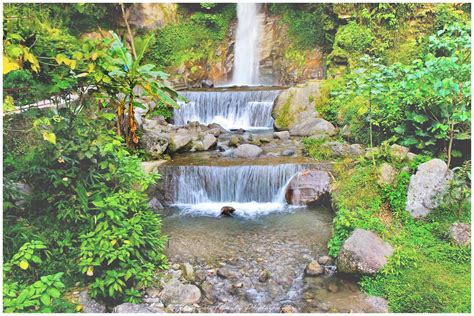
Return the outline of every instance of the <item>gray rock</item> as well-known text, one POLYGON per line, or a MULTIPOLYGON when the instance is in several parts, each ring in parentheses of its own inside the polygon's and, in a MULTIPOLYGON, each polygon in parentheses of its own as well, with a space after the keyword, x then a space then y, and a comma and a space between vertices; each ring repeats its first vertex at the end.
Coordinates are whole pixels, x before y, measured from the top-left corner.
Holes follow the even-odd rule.
POLYGON ((214 83, 211 80, 207 79, 206 80, 202 80, 201 83, 201 87, 204 88, 212 88, 214 87, 214 83))
POLYGON ((145 304, 140 304, 124 303, 117 306, 113 309, 112 313, 157 313, 164 312, 161 310, 157 310, 145 304))
POLYGON ((234 279, 237 277, 235 273, 227 268, 223 267, 217 269, 217 276, 218 276, 224 279, 234 279))
POLYGON ((160 158, 164 154, 167 149, 169 145, 169 134, 163 133, 156 131, 152 131, 150 132, 145 132, 140 140, 141 144, 145 151, 150 156, 155 159, 160 158))
POLYGON ((192 133, 188 131, 189 132, 183 132, 184 129, 181 129, 176 132, 172 132, 169 136, 169 149, 171 153, 174 153, 179 151, 183 151, 189 146, 190 147, 193 137, 192 133))
POLYGON ((12 198, 14 202, 14 204, 18 207, 22 207, 26 205, 27 200, 29 200, 31 196, 32 192, 32 188, 27 184, 19 182, 15 182, 5 181, 4 184, 6 186, 11 185, 11 187, 14 192, 12 198))
POLYGON ((387 313, 389 312, 387 300, 381 297, 372 296, 368 296, 365 300, 365 301, 370 307, 371 308, 367 311, 369 312, 374 313, 387 313))
POLYGON ((295 153, 295 151, 291 149, 286 149, 288 150, 283 150, 281 153, 282 156, 293 156, 295 153))
POLYGON ((343 138, 347 141, 353 140, 352 139, 352 134, 348 125, 344 125, 340 131, 341 134, 343 138))
POLYGON ((217 123, 212 123, 208 125, 207 125, 210 130, 212 130, 216 129, 220 131, 222 133, 226 133, 227 131, 226 129, 219 124, 217 123))
POLYGON ((321 118, 311 118, 296 124, 290 129, 290 135, 295 136, 310 136, 321 135, 334 136, 336 133, 336 128, 329 122, 321 118))
POLYGON ((164 208, 160 201, 157 198, 153 197, 149 202, 148 204, 151 209, 155 211, 163 210, 164 208))
POLYGON ((282 306, 280 310, 281 313, 298 313, 298 311, 295 306, 289 305, 284 305, 286 306, 282 306))
POLYGON ((409 150, 407 147, 402 146, 395 144, 393 144, 390 148, 390 155, 393 160, 398 161, 403 161, 407 159, 407 157, 409 150))
POLYGON ((274 132, 273 135, 274 138, 282 140, 286 140, 290 138, 290 133, 287 131, 282 131, 280 132, 274 132))
POLYGON ((80 292, 79 297, 79 302, 83 307, 83 313, 104 313, 106 312, 106 308, 104 304, 99 303, 90 297, 87 291, 88 290, 85 290, 80 292))
POLYGON ((206 151, 210 149, 215 148, 217 144, 217 139, 214 135, 210 134, 205 134, 202 141, 203 146, 203 150, 206 151))
POLYGON ((166 160, 158 160, 154 161, 147 161, 141 162, 141 166, 145 173, 146 174, 154 173, 158 172, 159 167, 163 164, 167 162, 166 160))
POLYGON ((353 157, 359 157, 364 155, 365 153, 365 151, 361 144, 353 144, 349 146, 349 155, 353 157))
POLYGON ((356 229, 351 234, 348 239, 344 241, 337 259, 337 268, 339 272, 367 275, 376 274, 387 263, 387 259, 393 254, 393 248, 379 237, 375 233, 361 229, 356 229))
POLYGON ((238 146, 236 150, 234 152, 234 156, 241 158, 251 159, 256 158, 264 151, 259 147, 255 145, 249 144, 244 144, 239 146, 238 146))
POLYGON ((379 172, 378 184, 385 185, 392 184, 396 177, 397 173, 396 169, 389 164, 387 163, 382 163, 378 170, 379 172))
POLYGON ((302 205, 318 202, 329 193, 331 179, 328 172, 308 169, 299 172, 291 179, 286 189, 285 196, 286 200, 289 204, 302 205))
POLYGON ((470 224, 462 223, 453 223, 449 229, 449 236, 451 240, 453 243, 458 245, 465 246, 469 245, 471 242, 471 228, 470 224))
POLYGON ((420 165, 419 165, 416 174, 411 176, 408 190, 407 203, 407 211, 414 217, 422 217, 428 215, 433 210, 440 205, 441 200, 447 190, 449 182, 453 177, 453 172, 449 170, 445 162, 439 159, 433 159, 420 165))
POLYGON ((195 280, 195 276, 194 269, 192 265, 186 262, 180 265, 180 268, 182 272, 182 277, 183 275, 184 279, 190 282, 194 282, 195 280))
POLYGON ((305 275, 308 276, 318 276, 324 273, 324 270, 322 266, 316 261, 312 261, 306 266, 305 271, 305 275))
POLYGON ((322 256, 318 259, 318 263, 322 265, 328 265, 332 264, 332 260, 333 261, 331 257, 329 256, 322 256))
POLYGON ((194 304, 199 302, 201 298, 201 293, 198 287, 194 285, 190 284, 182 284, 178 279, 173 278, 165 284, 160 294, 161 299, 165 305, 176 304, 180 304, 184 305, 189 304, 194 304))
POLYGON ((326 142, 322 144, 322 148, 326 148, 330 150, 331 152, 331 156, 335 158, 344 157, 344 156, 348 156, 350 151, 350 145, 348 144, 343 143, 334 141, 330 142, 326 142))

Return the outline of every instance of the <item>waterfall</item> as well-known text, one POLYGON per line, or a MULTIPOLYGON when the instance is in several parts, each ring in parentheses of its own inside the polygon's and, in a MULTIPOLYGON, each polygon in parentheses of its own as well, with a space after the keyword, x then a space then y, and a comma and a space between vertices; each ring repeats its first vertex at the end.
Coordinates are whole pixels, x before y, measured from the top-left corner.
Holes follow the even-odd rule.
POLYGON ((176 125, 184 125, 189 121, 198 121, 203 124, 218 123, 227 129, 240 128, 249 129, 268 128, 272 128, 273 124, 273 119, 271 115, 273 102, 281 90, 264 90, 242 91, 224 91, 215 90, 211 91, 192 91, 180 92, 187 99, 189 103, 181 103, 180 108, 174 110, 174 119, 176 125))
POLYGON ((258 8, 256 3, 237 3, 237 15, 238 21, 237 26, 234 55, 234 63, 232 84, 237 85, 253 85, 258 84, 259 52, 258 42, 262 26, 261 15, 258 14, 258 8))
POLYGON ((286 186, 292 177, 299 171, 316 166, 309 164, 280 164, 278 165, 263 165, 229 166, 222 167, 214 166, 183 166, 171 167, 167 172, 173 172, 167 176, 170 181, 169 185, 172 192, 173 205, 179 207, 185 214, 219 216, 222 205, 235 207, 237 216, 252 217, 278 211, 282 211, 294 208, 286 204, 284 195, 286 186))

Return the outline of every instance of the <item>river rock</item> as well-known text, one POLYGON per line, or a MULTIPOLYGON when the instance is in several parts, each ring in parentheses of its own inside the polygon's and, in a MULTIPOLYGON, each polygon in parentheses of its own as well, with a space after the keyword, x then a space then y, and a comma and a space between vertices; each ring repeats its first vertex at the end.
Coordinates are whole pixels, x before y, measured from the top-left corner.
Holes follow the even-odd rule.
POLYGON ((445 162, 439 159, 433 159, 431 160, 419 165, 416 174, 411 176, 408 190, 407 203, 407 211, 414 217, 422 217, 428 215, 433 210, 440 205, 440 201, 446 192, 449 182, 453 177, 453 172, 449 170, 445 162))
POLYGON ((361 229, 355 229, 348 238, 344 241, 337 259, 337 268, 339 272, 367 275, 376 274, 387 263, 387 259, 393 254, 393 249, 389 244, 382 240, 379 236, 372 232, 361 229))
POLYGON ((160 298, 165 305, 176 304, 180 304, 184 305, 189 304, 194 304, 199 302, 201 298, 201 293, 198 287, 194 285, 190 284, 182 284, 178 279, 173 278, 165 284, 160 294, 160 298))
POLYGON ((226 133, 227 131, 226 129, 219 124, 217 123, 212 123, 207 125, 207 126, 209 129, 210 130, 214 130, 214 129, 218 130, 222 133, 226 133))
POLYGON ((102 304, 91 298, 87 290, 86 290, 79 292, 79 302, 83 307, 83 313, 105 313, 106 309, 105 305, 102 304))
POLYGON ((471 242, 471 228, 470 224, 462 223, 453 223, 449 229, 449 235, 450 239, 453 243, 458 245, 465 246, 469 245, 471 242))
POLYGON ((154 197, 149 201, 148 205, 152 210, 156 211, 163 210, 164 208, 160 201, 156 198, 154 197))
POLYGON ((283 150, 281 153, 282 156, 293 156, 295 153, 295 151, 291 149, 285 149, 287 150, 283 150))
POLYGON ((237 277, 236 273, 232 271, 225 267, 218 268, 216 273, 220 278, 227 279, 233 279, 237 278, 237 277))
POLYGON ((295 306, 289 305, 284 305, 286 306, 282 306, 280 310, 281 313, 298 313, 298 311, 295 306))
POLYGON ((256 158, 264 151, 259 147, 255 145, 249 144, 242 144, 244 145, 239 145, 235 151, 234 152, 234 156, 241 158, 251 159, 256 158))
POLYGON ((318 259, 318 263, 322 265, 328 265, 332 264, 332 260, 333 261, 331 257, 329 256, 322 256, 318 259))
POLYGON ((330 191, 330 183, 331 179, 328 172, 308 169, 298 172, 290 181, 286 189, 285 196, 286 200, 289 204, 302 205, 308 204, 320 201, 323 197, 327 196, 330 191))
POLYGON ((269 271, 267 270, 262 270, 260 274, 258 279, 260 283, 261 282, 263 283, 269 280, 267 279, 270 279, 271 275, 269 271))
POLYGON ((407 157, 409 150, 407 147, 402 146, 395 144, 393 144, 390 148, 390 155, 393 160, 398 161, 403 161, 407 159, 407 157))
POLYGON ((214 135, 210 134, 205 134, 202 141, 203 146, 203 150, 206 151, 213 148, 217 145, 217 139, 214 135))
POLYGON ((378 170, 379 172, 379 176, 378 183, 382 185, 388 185, 393 183, 397 174, 397 173, 396 169, 389 164, 387 163, 382 163, 378 170))
POLYGON ((229 146, 233 147, 237 147, 240 143, 241 144, 245 142, 245 140, 242 136, 238 135, 232 135, 229 140, 229 146))
POLYGON ((186 281, 193 282, 195 281, 195 276, 194 269, 192 265, 186 262, 187 263, 182 263, 180 266, 181 272, 182 270, 182 275, 186 281))
POLYGON ((231 215, 235 212, 235 208, 231 206, 223 206, 221 209, 221 214, 219 215, 224 216, 233 216, 231 215))
POLYGON ((274 132, 273 135, 274 138, 282 140, 286 140, 290 138, 290 133, 287 131, 282 131, 280 132, 274 132))
POLYGON ((366 296, 365 302, 370 306, 370 310, 367 312, 376 313, 388 313, 389 311, 388 304, 387 300, 381 297, 372 296, 368 296, 367 298, 366 296))
POLYGON ((324 270, 322 266, 316 261, 312 261, 306 266, 305 271, 305 275, 308 276, 316 276, 320 275, 324 273, 324 270))
POLYGON ((190 131, 184 132, 185 129, 181 129, 176 132, 174 132, 170 133, 169 138, 169 149, 171 153, 174 153, 180 151, 184 151, 188 145, 190 145, 193 139, 193 136, 190 131))
POLYGON ((321 118, 311 118, 296 124, 290 129, 290 135, 295 136, 319 136, 317 135, 334 136, 336 133, 336 128, 329 122, 321 118))
POLYGON ((315 81, 313 80, 290 88, 281 92, 279 96, 275 99, 272 111, 272 116, 275 120, 274 126, 278 130, 287 130, 291 129, 303 119, 309 119, 314 118, 318 115, 315 110, 315 104, 313 100, 319 96, 320 81, 315 81))
POLYGON ((150 157, 155 158, 160 158, 164 154, 167 149, 169 145, 169 134, 163 133, 156 131, 149 131, 144 133, 140 140, 140 142, 145 151, 150 157))
POLYGON ((141 162, 141 166, 145 174, 156 173, 158 172, 159 167, 163 164, 167 162, 166 160, 156 160, 154 161, 147 161, 141 162))
POLYGON ((160 310, 157 310, 145 304, 140 304, 124 303, 117 306, 113 309, 112 313, 161 313, 164 311, 160 310))

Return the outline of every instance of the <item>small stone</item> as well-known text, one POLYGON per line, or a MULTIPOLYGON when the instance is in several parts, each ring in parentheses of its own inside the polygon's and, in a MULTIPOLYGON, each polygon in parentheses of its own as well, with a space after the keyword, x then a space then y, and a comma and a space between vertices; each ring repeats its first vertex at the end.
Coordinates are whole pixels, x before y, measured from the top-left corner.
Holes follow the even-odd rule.
POLYGON ((397 174, 397 173, 396 169, 389 164, 387 163, 382 163, 380 167, 379 168, 379 176, 378 183, 381 185, 388 185, 393 183, 397 174))
POLYGON ((113 309, 112 313, 157 313, 164 312, 161 310, 157 310, 152 308, 145 304, 140 304, 124 303, 117 306, 113 309))
POLYGON ((185 279, 190 282, 192 282, 195 280, 195 276, 194 269, 192 265, 188 263, 184 263, 180 266, 184 279, 185 279))
POLYGON ((409 151, 410 150, 406 147, 395 144, 393 144, 390 148, 390 152, 391 158, 395 160, 396 161, 403 161, 407 159, 407 155, 409 151))
POLYGON ((228 269, 223 267, 217 269, 217 276, 218 276, 224 279, 232 279, 236 278, 236 274, 228 269))
POLYGON ((286 149, 288 150, 283 150, 281 153, 282 156, 293 156, 295 153, 295 151, 291 149, 286 149))
POLYGON ((305 275, 308 276, 317 276, 325 272, 324 271, 323 267, 316 261, 312 261, 306 266, 305 271, 305 275))
POLYGON ((284 305, 286 306, 282 306, 280 312, 283 313, 298 313, 298 311, 294 306, 288 305, 284 305))
POLYGON ((242 288, 243 287, 243 283, 241 282, 236 282, 238 283, 234 283, 233 286, 235 288, 242 288))
POLYGON ((258 281, 263 283, 267 281, 271 276, 270 272, 268 270, 264 270, 260 273, 258 281))
POLYGON ((290 138, 290 133, 287 131, 282 131, 280 132, 275 132, 274 131, 273 136, 275 139, 286 140, 290 138))
POLYGON ((234 212, 235 212, 235 208, 231 206, 225 206, 221 208, 221 216, 231 217, 234 212))
POLYGON ((318 259, 318 263, 322 265, 328 265, 332 264, 332 260, 333 261, 331 257, 329 256, 322 256, 318 259))

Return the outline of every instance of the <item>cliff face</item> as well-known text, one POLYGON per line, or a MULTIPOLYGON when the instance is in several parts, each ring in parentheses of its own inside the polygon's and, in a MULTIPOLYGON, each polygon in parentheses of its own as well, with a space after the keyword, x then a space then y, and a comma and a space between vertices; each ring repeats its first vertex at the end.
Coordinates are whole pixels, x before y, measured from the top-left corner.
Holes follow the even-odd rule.
POLYGON ((177 13, 178 5, 171 3, 134 3, 127 9, 126 14, 127 15, 129 24, 134 28, 138 28, 148 30, 150 30, 162 27, 169 23, 177 21, 177 13))

